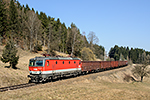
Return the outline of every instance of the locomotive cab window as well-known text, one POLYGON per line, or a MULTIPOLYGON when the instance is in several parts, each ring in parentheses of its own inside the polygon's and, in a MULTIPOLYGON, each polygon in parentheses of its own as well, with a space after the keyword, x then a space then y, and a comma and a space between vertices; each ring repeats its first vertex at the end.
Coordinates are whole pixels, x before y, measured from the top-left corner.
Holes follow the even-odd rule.
POLYGON ((69 63, 70 65, 70 60, 69 63))
POLYGON ((63 63, 64 65, 64 60, 63 63))
POLYGON ((56 63, 57 65, 57 60, 56 63))
POLYGON ((43 66, 43 61, 41 60, 37 60, 36 62, 36 66, 43 66))
POLYGON ((49 61, 47 61, 47 66, 49 66, 49 61))
POLYGON ((76 63, 74 60, 74 65, 76 63))
POLYGON ((34 66, 35 65, 35 61, 34 60, 30 60, 29 65, 30 66, 34 66))

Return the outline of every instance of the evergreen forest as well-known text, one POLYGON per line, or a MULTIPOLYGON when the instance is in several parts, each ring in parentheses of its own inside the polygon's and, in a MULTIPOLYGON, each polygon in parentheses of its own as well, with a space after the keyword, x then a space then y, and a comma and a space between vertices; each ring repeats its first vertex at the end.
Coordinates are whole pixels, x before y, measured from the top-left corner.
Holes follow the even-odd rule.
POLYGON ((116 45, 114 47, 110 49, 109 53, 109 57, 112 58, 114 59, 112 60, 129 60, 127 61, 132 60, 133 63, 141 63, 143 58, 147 57, 147 60, 148 58, 150 62, 150 52, 146 51, 142 49, 136 48, 130 48, 129 50, 129 47, 122 47, 124 46, 118 47, 120 46, 116 45))

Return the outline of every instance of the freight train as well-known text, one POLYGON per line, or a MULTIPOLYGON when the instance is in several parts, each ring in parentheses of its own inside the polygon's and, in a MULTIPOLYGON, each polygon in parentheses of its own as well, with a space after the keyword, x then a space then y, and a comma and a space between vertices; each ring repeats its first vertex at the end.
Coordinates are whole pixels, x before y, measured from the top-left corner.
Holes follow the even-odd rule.
POLYGON ((76 75, 86 74, 90 72, 97 72, 103 70, 114 68, 121 67, 121 66, 125 66, 129 63, 126 61, 80 61, 82 60, 78 58, 64 57, 36 57, 29 60, 29 69, 30 75, 27 76, 31 79, 30 80, 29 82, 42 82, 56 78, 61 77, 63 77, 69 75, 78 76, 76 75))

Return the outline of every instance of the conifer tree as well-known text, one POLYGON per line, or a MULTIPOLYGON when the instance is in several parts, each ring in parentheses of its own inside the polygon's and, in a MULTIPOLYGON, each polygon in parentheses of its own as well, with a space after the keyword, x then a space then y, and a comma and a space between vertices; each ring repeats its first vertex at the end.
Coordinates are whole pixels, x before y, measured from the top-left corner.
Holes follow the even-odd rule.
POLYGON ((27 3, 25 9, 27 11, 31 10, 30 9, 28 5, 27 3))
POLYGON ((15 36, 18 34, 16 34, 18 29, 18 14, 17 9, 15 5, 13 0, 10 1, 9 12, 9 27, 11 28, 9 28, 11 32, 9 33, 11 33, 10 37, 12 38, 16 38, 19 36, 15 36))
POLYGON ((9 44, 8 42, 3 51, 3 53, 1 59, 2 62, 7 63, 9 62, 10 63, 10 67, 14 68, 14 69, 18 68, 15 66, 18 64, 19 56, 16 56, 17 52, 17 51, 16 47, 15 47, 13 42, 9 42, 9 44))
POLYGON ((62 27, 61 40, 62 45, 62 49, 63 53, 65 52, 65 48, 66 48, 65 44, 66 44, 67 33, 67 29, 65 25, 65 23, 64 23, 61 25, 62 27))
POLYGON ((41 20, 42 28, 42 36, 41 36, 43 40, 42 39, 43 43, 43 44, 45 48, 47 37, 47 32, 46 34, 48 25, 49 24, 48 19, 46 14, 42 12, 40 12, 39 19, 41 20))
POLYGON ((95 53, 93 53, 97 56, 95 57, 102 60, 104 59, 104 53, 105 49, 103 47, 96 44, 94 45, 93 46, 95 50, 95 53))
POLYGON ((4 36, 7 30, 7 17, 6 13, 5 4, 2 0, 0 0, 0 43, 1 41, 1 40, 4 36))

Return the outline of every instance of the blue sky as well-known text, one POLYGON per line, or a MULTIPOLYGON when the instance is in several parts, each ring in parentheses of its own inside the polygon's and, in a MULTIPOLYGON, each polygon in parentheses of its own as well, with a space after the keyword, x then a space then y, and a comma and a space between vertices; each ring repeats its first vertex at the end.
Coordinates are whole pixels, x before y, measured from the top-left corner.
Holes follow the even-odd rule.
POLYGON ((150 0, 18 0, 21 4, 21 5, 25 4, 24 5, 28 4, 30 8, 34 8, 35 10, 40 12, 40 11, 44 12, 49 16, 54 17, 55 19, 59 18, 61 22, 66 24, 66 26, 70 26, 72 22, 79 28, 81 33, 85 32, 87 36, 91 30, 92 31, 93 31, 99 39, 99 43, 97 44, 104 46, 107 52, 109 52, 110 48, 115 46, 113 45, 123 46, 127 46, 135 48, 141 48, 147 51, 150 51, 150 44, 149 46, 150 40, 150 0))

